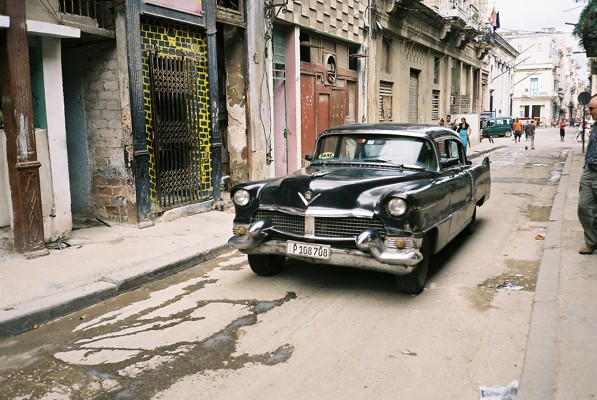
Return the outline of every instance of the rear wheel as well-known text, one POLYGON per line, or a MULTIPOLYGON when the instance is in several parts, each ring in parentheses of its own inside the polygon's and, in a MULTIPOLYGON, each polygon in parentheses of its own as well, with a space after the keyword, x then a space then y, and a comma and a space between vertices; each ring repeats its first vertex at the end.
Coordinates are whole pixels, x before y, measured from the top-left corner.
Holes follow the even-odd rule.
POLYGON ((248 262, 253 272, 260 276, 272 276, 277 274, 282 271, 285 259, 285 256, 277 255, 248 255, 248 262))
POLYGON ((504 135, 506 136, 504 137, 511 137, 512 133, 511 130, 507 130, 504 135))
POLYGON ((396 287, 401 292, 415 295, 421 293, 424 289, 428 274, 430 253, 429 248, 429 241, 427 237, 424 237, 420 251, 423 257, 421 262, 419 263, 414 271, 406 275, 396 275, 395 278, 396 287))

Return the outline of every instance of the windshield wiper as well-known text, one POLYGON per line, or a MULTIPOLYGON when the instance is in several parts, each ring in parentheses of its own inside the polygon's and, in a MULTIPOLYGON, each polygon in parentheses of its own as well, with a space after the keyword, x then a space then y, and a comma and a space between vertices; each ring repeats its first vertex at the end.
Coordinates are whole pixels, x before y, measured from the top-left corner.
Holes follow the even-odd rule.
POLYGON ((396 167, 400 167, 400 168, 404 167, 404 164, 400 163, 396 163, 392 161, 387 159, 377 158, 366 158, 364 159, 356 161, 355 159, 355 162, 377 162, 387 164, 389 164, 396 167))

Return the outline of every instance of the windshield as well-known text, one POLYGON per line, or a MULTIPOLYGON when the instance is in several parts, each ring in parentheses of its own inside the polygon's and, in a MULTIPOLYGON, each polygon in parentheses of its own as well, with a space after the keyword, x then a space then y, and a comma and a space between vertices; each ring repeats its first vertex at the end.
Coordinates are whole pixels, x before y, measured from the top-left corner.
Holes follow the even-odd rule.
POLYGON ((331 135, 322 137, 318 140, 316 149, 313 159, 313 163, 340 162, 346 162, 355 163, 370 162, 387 163, 406 166, 416 166, 432 170, 437 170, 437 159, 431 143, 425 139, 405 136, 386 136, 361 134, 363 135, 331 135))

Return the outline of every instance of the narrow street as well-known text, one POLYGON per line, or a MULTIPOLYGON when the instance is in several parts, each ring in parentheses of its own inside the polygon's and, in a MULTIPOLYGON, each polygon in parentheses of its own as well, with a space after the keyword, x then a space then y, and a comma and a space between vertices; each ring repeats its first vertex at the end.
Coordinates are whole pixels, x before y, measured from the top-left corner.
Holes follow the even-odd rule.
POLYGON ((579 144, 571 142, 572 127, 565 143, 561 143, 556 128, 538 129, 535 150, 525 150, 525 141, 515 145, 510 138, 495 138, 495 150, 488 153, 491 159, 492 191, 490 201, 478 210, 476 232, 471 236, 459 238, 432 260, 432 272, 426 290, 416 297, 397 293, 391 275, 339 267, 324 267, 288 260, 282 274, 268 278, 254 276, 241 253, 233 252, 33 330, 0 342, 0 393, 7 399, 78 399, 103 398, 210 399, 341 399, 399 399, 478 398, 479 387, 506 384, 520 379, 535 287, 550 210, 568 148, 579 144))

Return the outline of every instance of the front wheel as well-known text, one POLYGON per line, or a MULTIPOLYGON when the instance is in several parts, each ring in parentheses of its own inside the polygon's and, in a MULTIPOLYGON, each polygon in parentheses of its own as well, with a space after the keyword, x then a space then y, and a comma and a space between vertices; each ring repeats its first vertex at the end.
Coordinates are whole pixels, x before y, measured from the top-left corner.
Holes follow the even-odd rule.
POLYGON ((510 137, 512 136, 512 132, 513 131, 509 130, 505 132, 505 137, 510 137))
POLYGON ((427 237, 424 236, 420 250, 423 258, 414 271, 406 275, 396 275, 395 280, 396 286, 399 291, 408 294, 416 295, 422 292, 425 286, 428 274, 430 253, 429 248, 429 242, 427 237))
POLYGON ((260 255, 248 255, 248 261, 249 265, 253 272, 260 276, 272 276, 277 274, 282 271, 285 259, 285 256, 275 255, 260 255))

